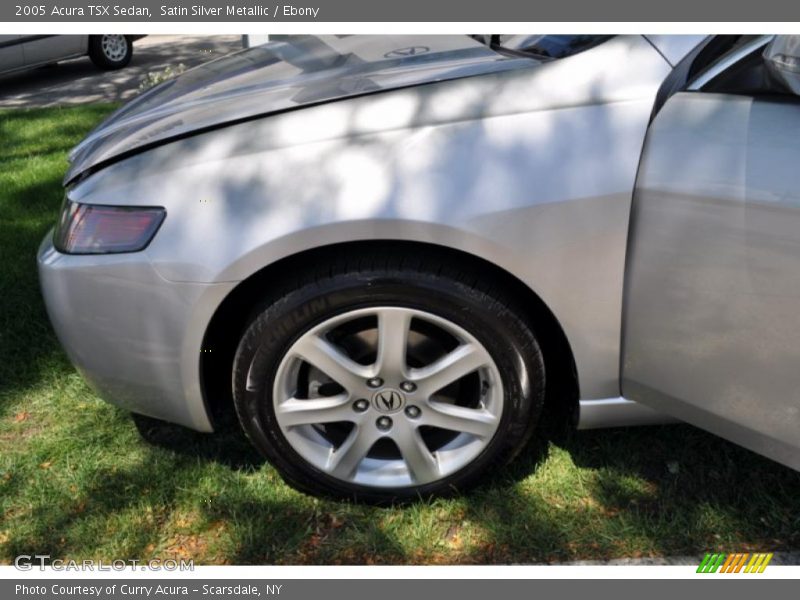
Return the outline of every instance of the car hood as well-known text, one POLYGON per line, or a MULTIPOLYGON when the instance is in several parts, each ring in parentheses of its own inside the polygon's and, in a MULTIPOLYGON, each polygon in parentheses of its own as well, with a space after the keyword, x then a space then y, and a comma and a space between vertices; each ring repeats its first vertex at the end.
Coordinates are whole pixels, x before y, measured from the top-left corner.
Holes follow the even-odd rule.
POLYGON ((498 53, 468 36, 380 36, 357 35, 353 36, 286 36, 280 40, 232 54, 196 67, 142 94, 114 113, 84 139, 70 154, 70 167, 63 182, 68 184, 87 171, 155 145, 221 126, 297 108, 376 92, 530 66, 539 62, 530 58, 511 57, 498 53))

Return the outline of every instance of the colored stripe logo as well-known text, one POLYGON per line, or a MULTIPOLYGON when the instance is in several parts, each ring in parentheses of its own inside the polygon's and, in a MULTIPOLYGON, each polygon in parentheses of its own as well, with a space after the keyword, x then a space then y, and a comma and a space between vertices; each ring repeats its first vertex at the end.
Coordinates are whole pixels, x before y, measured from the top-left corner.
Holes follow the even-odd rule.
POLYGON ((733 554, 715 553, 706 553, 696 571, 698 573, 763 573, 773 556, 773 553, 737 553, 733 554))

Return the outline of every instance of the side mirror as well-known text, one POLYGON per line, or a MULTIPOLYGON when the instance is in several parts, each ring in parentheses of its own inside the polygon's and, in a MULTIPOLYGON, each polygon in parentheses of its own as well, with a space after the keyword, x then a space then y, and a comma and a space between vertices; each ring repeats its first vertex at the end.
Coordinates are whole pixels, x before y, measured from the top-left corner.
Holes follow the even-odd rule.
POLYGON ((767 69, 773 77, 779 81, 795 94, 800 96, 800 35, 777 35, 768 45, 763 53, 767 69))

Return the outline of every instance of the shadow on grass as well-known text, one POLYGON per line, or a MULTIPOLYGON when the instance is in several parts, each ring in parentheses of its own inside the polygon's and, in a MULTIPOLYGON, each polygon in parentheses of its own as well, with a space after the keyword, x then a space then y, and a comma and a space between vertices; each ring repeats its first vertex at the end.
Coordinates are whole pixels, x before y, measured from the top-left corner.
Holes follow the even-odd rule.
POLYGON ((550 448, 550 455, 544 464, 536 455, 525 455, 493 479, 492 485, 484 486, 465 497, 467 521, 473 521, 484 533, 484 543, 458 556, 455 563, 550 563, 574 560, 650 556, 694 556, 709 551, 791 551, 800 547, 800 474, 686 424, 650 427, 574 432, 550 448))
POLYGON ((193 456, 199 459, 216 462, 236 470, 253 470, 263 465, 265 461, 246 438, 234 415, 227 414, 222 416, 214 434, 200 433, 181 426, 138 415, 132 415, 135 426, 142 439, 153 446, 181 455, 193 456))
MULTIPOLYGON (((269 495, 226 488, 215 504, 204 511, 208 519, 233 523, 236 543, 227 559, 236 564, 281 563, 467 563, 539 563, 638 556, 698 555, 706 551, 765 551, 792 550, 800 546, 800 474, 687 425, 672 425, 626 429, 562 433, 556 445, 540 432, 523 455, 508 467, 492 475, 485 484, 463 497, 446 500, 423 501, 401 508, 376 508, 307 498, 277 506, 269 495), (396 516, 414 530, 415 519, 436 516, 441 539, 426 540, 414 554, 404 542, 402 529, 390 536, 385 522, 396 516), (479 531, 476 542, 454 551, 449 542, 465 530, 479 531), (298 519, 308 525, 298 528, 298 519)), ((138 429, 149 443, 182 455, 220 464, 234 470, 255 471, 264 465, 232 421, 216 436, 193 433, 177 426, 139 419, 138 429)), ((274 484, 283 487, 273 472, 274 484)))
POLYGON ((123 412, 109 407, 106 421, 99 425, 88 419, 65 424, 57 436, 39 438, 33 460, 0 487, 5 500, 17 497, 13 508, 3 510, 6 528, 0 547, 0 562, 11 562, 16 555, 33 553, 78 560, 91 556, 111 558, 192 558, 200 564, 215 563, 249 564, 327 562, 361 562, 377 548, 387 559, 402 563, 403 554, 392 537, 385 534, 373 516, 376 509, 317 500, 296 493, 284 486, 268 466, 255 476, 263 464, 237 429, 224 430, 214 435, 200 434, 178 426, 137 418, 136 429, 150 443, 137 445, 136 432, 123 412), (109 436, 114 436, 103 449, 101 460, 93 460, 93 449, 109 436), (36 464, 42 456, 56 456, 58 463, 44 469, 36 464))
POLYGON ((0 274, 0 404, 0 413, 4 410, 4 400, 42 380, 45 375, 71 372, 71 368, 59 347, 48 321, 39 290, 36 267, 36 251, 47 230, 55 223, 63 195, 61 180, 66 167, 65 153, 103 116, 114 107, 108 106, 92 106, 66 111, 61 109, 0 111, 0 138, 3 142, 0 152, 0 209, 4 217, 0 220, 0 254, 3 264, 0 274))

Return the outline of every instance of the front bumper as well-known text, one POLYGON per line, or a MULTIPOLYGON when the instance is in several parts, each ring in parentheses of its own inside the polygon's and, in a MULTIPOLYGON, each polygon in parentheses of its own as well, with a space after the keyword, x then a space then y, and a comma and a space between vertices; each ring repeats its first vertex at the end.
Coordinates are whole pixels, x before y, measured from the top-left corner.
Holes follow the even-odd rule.
POLYGON ((212 427, 200 385, 200 361, 204 332, 217 306, 233 287, 234 283, 216 284, 178 283, 165 280, 156 272, 143 252, 113 255, 66 255, 54 250, 50 232, 41 243, 37 258, 41 288, 49 317, 60 341, 74 365, 105 400, 131 411, 176 423, 201 431, 211 431, 212 427))

